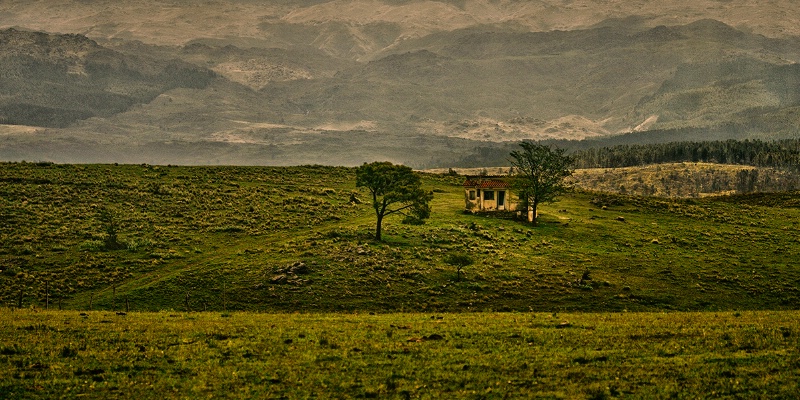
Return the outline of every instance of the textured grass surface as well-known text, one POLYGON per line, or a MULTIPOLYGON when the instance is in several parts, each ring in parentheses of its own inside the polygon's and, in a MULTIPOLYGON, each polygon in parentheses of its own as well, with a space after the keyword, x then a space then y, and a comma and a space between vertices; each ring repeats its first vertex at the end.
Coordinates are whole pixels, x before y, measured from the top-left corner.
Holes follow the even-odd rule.
POLYGON ((800 391, 799 315, 795 312, 558 314, 530 313, 403 314, 368 315, 364 314, 134 313, 123 315, 106 312, 40 312, 0 310, 0 393, 6 398, 190 398, 213 397, 244 398, 518 398, 794 398, 800 391))
POLYGON ((384 243, 371 241, 374 216, 369 204, 352 204, 351 195, 366 201, 366 193, 355 192, 353 169, 318 167, 272 168, 36 165, 30 164, 0 164, 0 240, 0 300, 5 306, 45 307, 49 295, 50 308, 122 310, 129 310, 378 311, 599 311, 795 309, 799 303, 798 241, 796 234, 800 217, 795 194, 692 200, 669 200, 576 193, 542 209, 542 226, 534 229, 514 220, 463 214, 462 178, 428 175, 424 185, 435 193, 431 220, 422 226, 402 225, 397 218, 387 220, 384 243), (114 217, 119 249, 109 249, 104 211, 114 217), (460 280, 451 259, 467 254, 474 263, 463 268, 460 280))

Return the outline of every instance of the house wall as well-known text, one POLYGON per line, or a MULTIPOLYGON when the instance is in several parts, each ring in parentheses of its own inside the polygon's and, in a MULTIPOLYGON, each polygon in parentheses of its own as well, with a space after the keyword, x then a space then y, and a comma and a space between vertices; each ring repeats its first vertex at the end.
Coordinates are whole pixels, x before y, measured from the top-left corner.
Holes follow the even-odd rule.
POLYGON ((500 209, 512 211, 516 210, 517 203, 511 191, 507 189, 502 189, 484 190, 466 187, 465 190, 465 206, 467 211, 494 211, 498 209, 499 192, 505 192, 504 206, 500 209), (493 200, 486 199, 486 192, 490 191, 493 192, 493 200), (475 194, 475 198, 473 200, 470 194, 471 190, 475 194))
POLYGON ((497 208, 498 190, 481 190, 481 194, 483 210, 496 210, 497 208), (488 196, 487 197, 487 192, 491 192, 491 196, 488 196), (491 199, 487 198, 491 197, 491 199))
POLYGON ((474 188, 465 188, 465 206, 466 210, 473 211, 480 211, 480 198, 478 195, 479 190, 474 188))

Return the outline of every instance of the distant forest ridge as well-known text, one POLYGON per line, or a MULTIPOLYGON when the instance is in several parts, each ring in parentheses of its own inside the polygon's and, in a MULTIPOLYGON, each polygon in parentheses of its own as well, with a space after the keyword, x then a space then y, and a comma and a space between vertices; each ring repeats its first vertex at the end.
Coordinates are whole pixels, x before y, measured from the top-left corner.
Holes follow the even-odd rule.
POLYGON ((642 145, 621 145, 575 151, 576 168, 611 168, 679 162, 701 162, 795 169, 800 165, 800 139, 785 139, 777 141, 749 140, 738 141, 734 140, 695 142, 689 141, 642 145))
MULTIPOLYGON (((709 141, 686 141, 644 144, 622 144, 598 147, 585 147, 589 141, 549 141, 551 145, 568 149, 574 158, 576 168, 617 168, 657 164, 684 162, 696 162, 743 165, 796 170, 800 167, 800 139, 786 139, 773 141, 754 139, 739 140, 709 141)), ((475 148, 471 154, 462 158, 455 166, 462 168, 508 166, 508 153, 517 147, 517 143, 506 143, 501 146, 475 148)))

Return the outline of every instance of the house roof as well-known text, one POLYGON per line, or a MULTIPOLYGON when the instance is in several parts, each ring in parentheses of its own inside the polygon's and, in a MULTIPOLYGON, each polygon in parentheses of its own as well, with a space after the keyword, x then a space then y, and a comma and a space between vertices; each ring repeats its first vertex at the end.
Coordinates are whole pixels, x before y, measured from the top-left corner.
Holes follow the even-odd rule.
POLYGON ((510 183, 502 179, 497 178, 493 179, 489 178, 479 178, 477 179, 467 179, 462 186, 467 187, 472 187, 480 189, 497 189, 510 188, 510 183))

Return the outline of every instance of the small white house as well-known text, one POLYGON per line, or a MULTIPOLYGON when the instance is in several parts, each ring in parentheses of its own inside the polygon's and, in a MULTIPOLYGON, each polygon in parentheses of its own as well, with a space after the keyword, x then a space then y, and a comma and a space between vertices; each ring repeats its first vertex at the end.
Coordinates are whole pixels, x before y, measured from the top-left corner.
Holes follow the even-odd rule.
POLYGON ((516 202, 511 199, 511 188, 507 178, 499 177, 470 177, 464 182, 466 209, 469 211, 512 211, 516 209, 516 202))
MULTIPOLYGON (((508 177, 492 176, 480 176, 476 177, 468 177, 463 184, 465 192, 465 211, 474 212, 511 211, 515 211, 519 214, 525 211, 519 209, 518 201, 512 190, 510 182, 508 177)), ((531 210, 528 210, 528 220, 532 221, 533 216, 531 210)))

